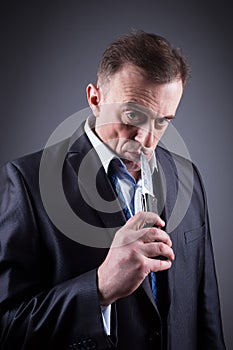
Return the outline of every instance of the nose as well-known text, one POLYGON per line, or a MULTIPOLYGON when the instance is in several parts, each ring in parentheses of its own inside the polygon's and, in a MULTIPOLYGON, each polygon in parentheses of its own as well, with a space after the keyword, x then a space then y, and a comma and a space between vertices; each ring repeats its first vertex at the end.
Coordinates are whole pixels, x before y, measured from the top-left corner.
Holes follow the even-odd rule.
POLYGON ((149 127, 148 125, 143 127, 137 128, 137 129, 135 137, 134 136, 135 141, 139 142, 143 147, 149 148, 153 146, 155 138, 154 131, 152 127, 149 127))

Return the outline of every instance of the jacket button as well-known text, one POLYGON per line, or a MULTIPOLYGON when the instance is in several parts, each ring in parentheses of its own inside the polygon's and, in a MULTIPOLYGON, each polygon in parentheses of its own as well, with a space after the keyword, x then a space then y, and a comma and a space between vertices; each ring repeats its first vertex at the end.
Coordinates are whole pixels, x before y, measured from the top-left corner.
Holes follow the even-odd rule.
POLYGON ((83 348, 83 349, 88 350, 92 350, 96 349, 97 345, 96 341, 94 341, 94 340, 90 338, 90 339, 85 340, 82 342, 83 348))
POLYGON ((156 338, 160 337, 160 332, 159 331, 155 331, 155 332, 150 334, 148 337, 148 341, 151 342, 155 341, 156 338))
POLYGON ((97 344, 96 341, 90 338, 91 339, 84 340, 80 342, 71 344, 70 346, 70 350, 93 350, 97 348, 97 344))

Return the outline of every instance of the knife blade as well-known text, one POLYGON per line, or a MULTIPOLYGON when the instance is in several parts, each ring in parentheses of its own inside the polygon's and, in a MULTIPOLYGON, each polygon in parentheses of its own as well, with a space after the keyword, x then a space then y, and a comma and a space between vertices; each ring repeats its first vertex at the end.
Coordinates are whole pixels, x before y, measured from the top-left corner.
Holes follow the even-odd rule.
POLYGON ((147 212, 148 211, 156 212, 157 214, 157 200, 155 196, 154 197, 153 184, 152 175, 149 163, 144 153, 141 152, 140 158, 141 162, 141 173, 142 189, 142 193, 141 197, 142 201, 142 210, 147 212))

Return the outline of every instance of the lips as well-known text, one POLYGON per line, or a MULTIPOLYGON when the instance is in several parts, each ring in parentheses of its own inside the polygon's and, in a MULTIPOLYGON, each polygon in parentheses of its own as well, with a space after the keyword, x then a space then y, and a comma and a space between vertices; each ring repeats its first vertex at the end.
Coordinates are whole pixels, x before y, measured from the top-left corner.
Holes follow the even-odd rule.
POLYGON ((133 154, 139 156, 140 156, 141 152, 143 152, 144 153, 146 157, 150 157, 152 153, 152 152, 151 148, 146 148, 140 145, 140 146, 135 147, 135 145, 131 146, 124 150, 124 152, 133 154))
POLYGON ((124 152, 124 158, 129 161, 136 162, 140 161, 140 152, 135 152, 128 151, 124 152))
POLYGON ((140 162, 140 158, 141 152, 143 152, 149 161, 152 155, 153 151, 151 148, 142 147, 144 146, 137 142, 132 140, 128 140, 128 142, 124 144, 121 150, 121 156, 127 160, 131 161, 140 162))

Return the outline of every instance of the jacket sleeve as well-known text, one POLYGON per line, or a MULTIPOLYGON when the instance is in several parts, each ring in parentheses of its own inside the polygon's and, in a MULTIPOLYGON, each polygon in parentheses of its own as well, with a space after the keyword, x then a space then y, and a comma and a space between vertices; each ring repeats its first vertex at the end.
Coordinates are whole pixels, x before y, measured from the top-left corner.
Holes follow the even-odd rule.
POLYGON ((221 316, 219 295, 216 272, 214 258, 213 249, 211 239, 210 228, 206 196, 203 184, 199 173, 196 169, 202 189, 202 192, 204 196, 205 210, 205 222, 206 226, 204 263, 203 272, 200 284, 198 296, 198 349, 209 350, 224 350, 226 349, 224 341, 221 316))
POLYGON ((62 349, 107 349, 111 347, 111 342, 104 330, 101 310, 98 297, 96 270, 93 270, 49 288, 43 283, 43 246, 38 230, 33 208, 27 186, 15 166, 9 163, 3 169, 0 181, 0 346, 1 350, 62 349))

